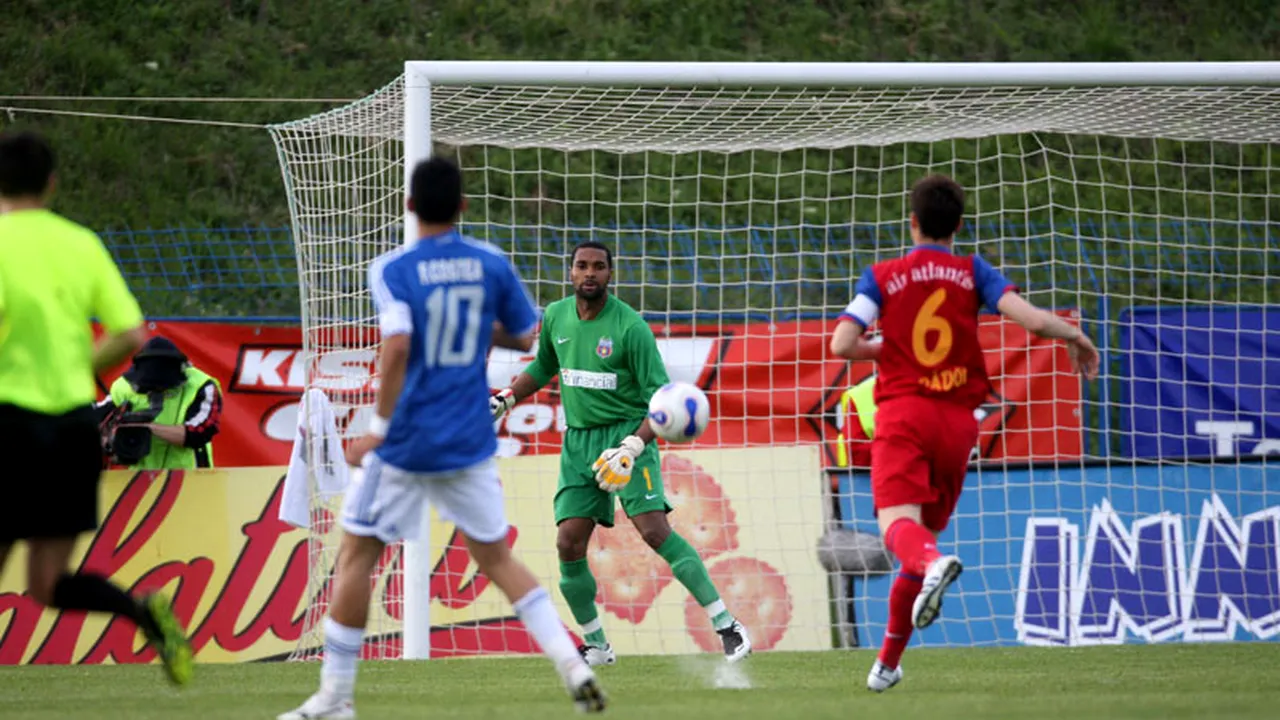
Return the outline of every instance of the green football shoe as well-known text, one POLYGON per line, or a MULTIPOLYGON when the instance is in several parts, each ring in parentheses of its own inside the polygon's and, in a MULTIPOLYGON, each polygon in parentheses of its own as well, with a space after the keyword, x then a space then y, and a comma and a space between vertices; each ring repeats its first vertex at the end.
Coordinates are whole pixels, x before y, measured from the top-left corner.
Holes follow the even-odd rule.
POLYGON ((168 677, 175 685, 184 686, 191 682, 194 672, 194 657, 192 648, 180 623, 173 613, 169 601, 163 596, 157 593, 145 596, 140 601, 143 612, 150 621, 144 625, 143 630, 150 645, 155 648, 168 677))

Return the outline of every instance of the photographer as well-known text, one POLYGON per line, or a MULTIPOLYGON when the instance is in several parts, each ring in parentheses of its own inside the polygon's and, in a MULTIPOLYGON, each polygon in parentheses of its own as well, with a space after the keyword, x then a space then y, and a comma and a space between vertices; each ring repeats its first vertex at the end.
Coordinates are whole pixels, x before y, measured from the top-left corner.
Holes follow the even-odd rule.
POLYGON ((194 367, 172 341, 158 336, 149 340, 140 352, 133 357, 131 367, 111 385, 110 396, 98 405, 106 448, 113 462, 134 469, 151 470, 213 468, 211 439, 217 434, 222 405, 222 397, 218 381, 194 367))

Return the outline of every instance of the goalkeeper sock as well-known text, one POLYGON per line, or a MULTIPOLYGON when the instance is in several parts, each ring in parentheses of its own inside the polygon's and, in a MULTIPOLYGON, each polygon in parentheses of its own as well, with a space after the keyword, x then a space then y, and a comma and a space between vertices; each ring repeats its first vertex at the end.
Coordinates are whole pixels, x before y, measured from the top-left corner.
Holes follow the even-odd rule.
POLYGON ((695 599, 708 613, 716 630, 720 630, 732 625, 733 617, 726 609, 722 600, 710 577, 705 565, 695 549, 677 533, 673 531, 657 550, 658 554, 669 564, 676 579, 692 594, 695 599))
POLYGON ((884 544, 901 562, 904 571, 910 574, 924 576, 932 562, 941 556, 936 547, 936 541, 932 533, 914 520, 909 518, 899 518, 884 532, 884 544))
POLYGON ((881 650, 878 659, 883 665, 891 669, 896 669, 899 665, 901 657, 908 644, 914 628, 912 614, 915 599, 921 589, 923 577, 902 570, 892 585, 889 597, 889 617, 881 650))
POLYGON ((363 628, 355 628, 342 625, 327 616, 324 621, 324 653, 321 672, 321 686, 324 691, 342 698, 349 698, 353 696, 357 664, 363 641, 363 628))
POLYGON ((537 587, 512 604, 517 615, 547 657, 563 672, 566 667, 582 660, 571 637, 564 627, 550 599, 550 594, 543 588, 537 587))
POLYGON ((604 632, 600 624, 595 603, 597 592, 597 585, 586 558, 560 563, 560 590, 575 620, 583 629, 585 643, 601 648, 607 644, 604 632))
POLYGON ((154 637, 159 635, 159 630, 150 616, 143 609, 140 603, 125 591, 100 575, 90 573, 68 574, 60 576, 53 589, 52 606, 56 609, 111 613, 129 618, 147 634, 154 637))

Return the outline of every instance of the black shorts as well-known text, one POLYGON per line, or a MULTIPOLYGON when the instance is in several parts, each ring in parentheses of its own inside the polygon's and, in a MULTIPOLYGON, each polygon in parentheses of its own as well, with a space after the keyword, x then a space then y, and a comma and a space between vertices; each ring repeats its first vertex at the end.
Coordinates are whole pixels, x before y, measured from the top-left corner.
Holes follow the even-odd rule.
POLYGON ((58 538, 73 537, 97 527, 102 453, 96 417, 91 406, 58 416, 36 413, 11 405, 0 404, 0 489, 0 544, 28 538, 58 538))

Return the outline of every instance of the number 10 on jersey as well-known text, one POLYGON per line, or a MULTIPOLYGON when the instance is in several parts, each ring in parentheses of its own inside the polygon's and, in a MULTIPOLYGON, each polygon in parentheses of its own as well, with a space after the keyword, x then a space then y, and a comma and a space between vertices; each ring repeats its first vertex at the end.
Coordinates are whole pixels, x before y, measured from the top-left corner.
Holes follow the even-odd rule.
POLYGON ((438 285, 429 295, 426 302, 425 364, 427 368, 446 367, 463 367, 473 363, 477 353, 485 291, 483 285, 438 285))

